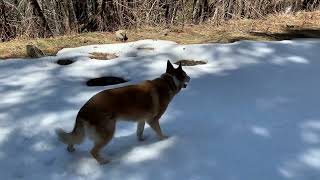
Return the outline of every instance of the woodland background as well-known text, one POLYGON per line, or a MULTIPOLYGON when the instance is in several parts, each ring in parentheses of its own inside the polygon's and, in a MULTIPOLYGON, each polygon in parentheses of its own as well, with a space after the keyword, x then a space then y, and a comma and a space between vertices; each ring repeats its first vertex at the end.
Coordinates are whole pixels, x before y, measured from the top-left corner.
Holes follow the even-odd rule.
POLYGON ((0 37, 1 41, 6 41, 23 35, 24 36, 35 38, 42 37, 48 37, 73 33, 104 31, 113 31, 122 28, 134 28, 144 25, 168 27, 174 25, 197 24, 205 22, 218 25, 230 19, 249 18, 262 18, 271 13, 293 13, 302 10, 307 11, 311 11, 319 9, 320 0, 0 0, 0 37))

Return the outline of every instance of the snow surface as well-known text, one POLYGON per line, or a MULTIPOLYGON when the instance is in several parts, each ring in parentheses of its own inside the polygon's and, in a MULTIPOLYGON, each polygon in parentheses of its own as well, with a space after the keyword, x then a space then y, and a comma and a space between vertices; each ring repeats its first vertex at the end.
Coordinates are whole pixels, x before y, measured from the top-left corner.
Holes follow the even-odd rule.
POLYGON ((257 42, 243 41, 231 44, 211 44, 181 45, 167 41, 144 40, 130 43, 103 45, 95 45, 61 50, 56 57, 50 57, 35 59, 0 61, 0 179, 53 180, 99 179, 124 180, 181 180, 207 180, 320 180, 320 87, 319 83, 320 71, 320 40, 302 40, 271 42, 257 42), (73 127, 77 111, 90 97, 106 87, 88 87, 84 84, 88 79, 107 75, 120 76, 131 80, 127 83, 107 87, 111 88, 139 82, 146 79, 152 79, 163 73, 168 59, 172 61, 183 59, 205 60, 209 64, 183 68, 192 78, 188 87, 175 97, 161 121, 162 129, 170 138, 161 142, 150 128, 146 128, 147 141, 137 142, 135 135, 135 124, 124 122, 118 123, 115 137, 102 152, 114 161, 101 167, 87 152, 91 147, 90 140, 79 146, 76 152, 71 154, 66 151, 65 146, 57 140, 53 129, 61 127, 69 131, 73 127), (89 52, 100 52, 117 53, 120 57, 111 61, 89 60, 89 52), (74 57, 76 62, 67 66, 61 66, 54 63, 60 57, 74 57), (139 47, 156 48, 151 50, 136 49, 139 47))

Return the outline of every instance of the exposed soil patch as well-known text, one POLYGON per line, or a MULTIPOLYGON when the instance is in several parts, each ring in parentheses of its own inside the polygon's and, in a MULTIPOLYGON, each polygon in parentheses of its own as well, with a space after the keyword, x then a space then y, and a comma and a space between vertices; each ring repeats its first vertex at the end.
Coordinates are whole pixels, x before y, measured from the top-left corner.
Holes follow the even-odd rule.
POLYGON ((62 65, 69 65, 73 63, 74 63, 74 61, 70 59, 58 59, 60 60, 56 61, 57 64, 62 65))
POLYGON ((128 81, 120 77, 107 76, 105 77, 94 78, 87 81, 86 84, 88 86, 103 86, 112 85, 128 82, 128 81))
POLYGON ((285 31, 280 33, 276 33, 258 32, 251 32, 249 33, 255 36, 266 37, 270 38, 274 40, 288 40, 302 38, 320 38, 320 30, 318 29, 305 29, 301 28, 301 29, 293 27, 287 27, 285 31))
POLYGON ((138 47, 137 50, 144 50, 148 51, 152 51, 156 48, 148 47, 138 47))
POLYGON ((114 59, 120 57, 114 53, 104 53, 94 52, 89 54, 91 55, 90 57, 91 59, 104 60, 109 60, 114 59))
POLYGON ((207 62, 203 61, 189 60, 180 60, 174 63, 175 64, 179 65, 181 61, 181 65, 184 66, 194 66, 203 64, 207 64, 207 62))

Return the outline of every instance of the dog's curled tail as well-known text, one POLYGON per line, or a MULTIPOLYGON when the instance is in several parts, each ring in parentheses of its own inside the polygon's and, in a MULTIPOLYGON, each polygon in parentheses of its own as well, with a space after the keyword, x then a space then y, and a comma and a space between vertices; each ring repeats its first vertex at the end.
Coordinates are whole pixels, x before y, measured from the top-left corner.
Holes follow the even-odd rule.
POLYGON ((84 121, 79 118, 77 118, 76 121, 73 131, 69 133, 65 132, 63 129, 59 128, 55 130, 56 133, 60 141, 67 145, 80 144, 83 142, 85 136, 84 121))

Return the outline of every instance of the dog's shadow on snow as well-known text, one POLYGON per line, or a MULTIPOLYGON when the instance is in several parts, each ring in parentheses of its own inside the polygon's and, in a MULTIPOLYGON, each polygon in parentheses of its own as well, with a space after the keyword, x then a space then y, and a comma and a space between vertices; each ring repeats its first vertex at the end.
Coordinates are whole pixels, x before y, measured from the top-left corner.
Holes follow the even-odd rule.
MULTIPOLYGON (((97 178, 101 178, 106 177, 99 172, 107 173, 107 176, 112 177, 117 176, 117 173, 129 173, 135 171, 135 167, 142 168, 149 162, 158 161, 161 163, 160 159, 167 157, 166 153, 172 148, 174 147, 174 141, 175 137, 171 137, 165 140, 160 140, 151 132, 147 130, 144 141, 138 141, 135 135, 136 134, 132 134, 124 136, 116 137, 106 146, 101 151, 101 155, 112 161, 108 163, 101 166, 89 153, 91 146, 92 148, 92 143, 85 142, 84 145, 80 145, 75 152, 71 153, 62 153, 66 156, 60 157, 66 169, 74 175, 83 176, 96 176, 97 178)), ((148 173, 144 173, 140 172, 139 174, 144 175, 149 175, 150 170, 148 173)))

